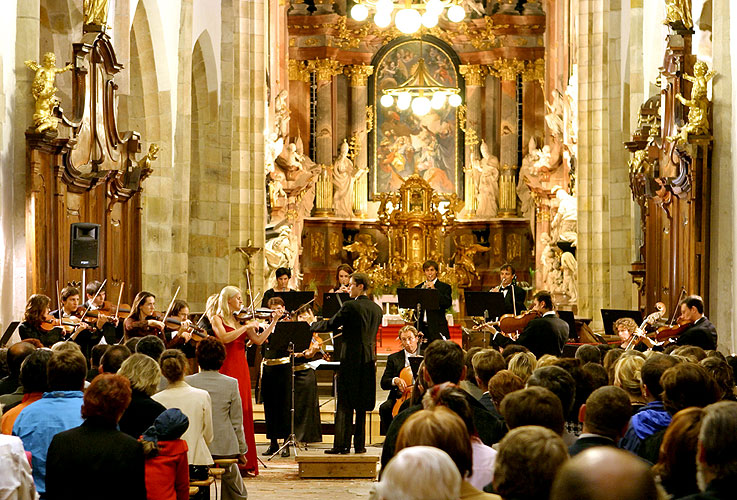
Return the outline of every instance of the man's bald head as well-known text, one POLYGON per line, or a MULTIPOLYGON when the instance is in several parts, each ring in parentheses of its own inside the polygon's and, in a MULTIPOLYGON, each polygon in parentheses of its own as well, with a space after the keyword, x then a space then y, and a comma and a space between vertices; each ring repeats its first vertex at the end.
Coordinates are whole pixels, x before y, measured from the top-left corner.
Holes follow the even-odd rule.
POLYGON ((25 358, 31 354, 37 348, 33 345, 26 342, 19 342, 9 347, 7 354, 7 362, 9 371, 12 376, 19 377, 21 365, 25 358))
POLYGON ((568 461, 560 470, 553 484, 550 500, 655 500, 659 498, 654 479, 646 463, 630 453, 612 447, 601 446, 588 449, 568 461))

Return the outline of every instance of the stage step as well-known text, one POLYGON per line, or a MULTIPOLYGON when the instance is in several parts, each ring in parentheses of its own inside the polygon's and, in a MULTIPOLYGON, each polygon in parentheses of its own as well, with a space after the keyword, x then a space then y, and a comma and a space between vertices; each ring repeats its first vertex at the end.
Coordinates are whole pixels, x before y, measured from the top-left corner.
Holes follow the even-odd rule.
POLYGON ((373 454, 325 455, 322 449, 314 451, 300 452, 296 458, 300 478, 364 478, 375 479, 377 474, 379 455, 373 454))

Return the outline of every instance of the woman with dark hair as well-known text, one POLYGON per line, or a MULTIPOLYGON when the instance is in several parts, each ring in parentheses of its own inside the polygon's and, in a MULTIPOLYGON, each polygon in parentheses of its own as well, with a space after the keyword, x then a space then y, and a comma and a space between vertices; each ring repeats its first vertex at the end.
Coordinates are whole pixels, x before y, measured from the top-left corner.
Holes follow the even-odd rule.
POLYGON ((154 316, 155 308, 155 295, 146 291, 141 291, 135 297, 131 308, 131 312, 124 322, 124 338, 126 342, 131 338, 136 337, 144 337, 148 335, 155 335, 163 340, 164 334, 165 324, 154 316))
POLYGON ((214 436, 213 431, 211 399, 207 391, 192 387, 183 380, 187 369, 187 359, 181 351, 174 349, 168 349, 162 354, 159 362, 162 373, 166 378, 169 384, 166 389, 153 395, 153 399, 167 408, 178 408, 189 418, 189 427, 182 437, 188 444, 188 462, 190 466, 190 476, 199 479, 203 473, 207 477, 206 467, 214 464, 208 446, 213 440, 214 436))
POLYGON ((193 335, 191 329, 192 323, 189 319, 190 309, 188 303, 181 299, 176 299, 173 304, 170 312, 169 317, 179 321, 179 328, 171 324, 167 324, 167 330, 165 342, 167 348, 181 350, 185 355, 187 359, 190 373, 196 373, 197 369, 197 363, 195 357, 195 351, 196 345, 190 341, 193 335))
POLYGON ((336 270, 336 285, 328 293, 349 293, 349 285, 350 277, 354 271, 350 265, 346 264, 340 264, 336 270))
POLYGON ((698 493, 699 489, 696 476, 696 461, 697 444, 703 413, 703 409, 696 407, 690 407, 676 413, 666 431, 660 447, 658 460, 652 469, 653 473, 659 477, 661 483, 671 498, 679 498, 698 493))
POLYGON ((146 499, 143 449, 139 442, 117 429, 117 423, 131 400, 130 382, 125 377, 111 374, 102 374, 95 378, 85 392, 81 413, 84 420, 81 426, 56 434, 49 445, 46 467, 46 499, 97 499, 102 496, 112 499, 146 499))
POLYGON ((28 299, 25 309, 23 319, 18 328, 19 334, 22 340, 33 338, 40 340, 45 347, 50 347, 55 343, 61 340, 63 336, 62 329, 58 327, 54 328, 49 331, 44 330, 41 326, 49 316, 51 300, 48 296, 41 294, 34 294, 28 299))
POLYGON ((261 303, 261 307, 268 307, 268 300, 275 296, 276 292, 284 292, 295 291, 289 287, 289 281, 291 278, 291 270, 288 268, 282 267, 275 270, 276 281, 276 285, 272 288, 265 291, 261 303))

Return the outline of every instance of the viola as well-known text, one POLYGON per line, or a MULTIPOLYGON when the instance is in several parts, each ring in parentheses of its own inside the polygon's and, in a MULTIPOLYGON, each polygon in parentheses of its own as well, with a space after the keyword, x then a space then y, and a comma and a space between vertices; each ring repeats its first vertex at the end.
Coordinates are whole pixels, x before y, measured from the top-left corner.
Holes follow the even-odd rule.
POLYGON ((502 315, 498 321, 484 323, 475 327, 474 330, 479 330, 490 327, 495 329, 498 333, 511 338, 516 337, 532 320, 541 316, 537 310, 528 310, 518 315, 510 314, 502 315))
POLYGON ((401 397, 397 399, 394 406, 392 410, 392 416, 395 417, 398 413, 402 404, 411 397, 413 388, 413 378, 412 371, 410 366, 405 366, 400 372, 398 376, 406 385, 401 397))
MULTIPOLYGON (((206 331, 202 328, 195 324, 190 322, 190 325, 188 326, 186 331, 191 334, 191 340, 194 342, 198 342, 207 337, 208 335, 206 331)), ((179 318, 173 317, 171 316, 165 319, 165 324, 169 329, 174 330, 178 330, 181 328, 182 322, 179 318)))
POLYGON ((657 331, 655 335, 656 340, 661 342, 678 336, 693 326, 694 322, 679 322, 675 323, 677 324, 660 327, 657 331))

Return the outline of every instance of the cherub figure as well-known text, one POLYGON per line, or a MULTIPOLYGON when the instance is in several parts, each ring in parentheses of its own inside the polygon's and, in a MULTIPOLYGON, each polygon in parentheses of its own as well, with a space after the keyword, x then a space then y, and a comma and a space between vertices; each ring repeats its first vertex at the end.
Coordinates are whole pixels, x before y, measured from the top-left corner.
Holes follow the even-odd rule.
POLYGON ((157 155, 159 151, 159 146, 155 143, 151 143, 149 147, 148 153, 144 156, 140 162, 141 169, 141 178, 142 180, 150 176, 153 172, 152 162, 158 158, 157 155))
POLYGON ((49 52, 44 55, 42 66, 35 61, 29 60, 25 61, 25 65, 36 73, 35 74, 31 89, 35 102, 35 111, 33 116, 34 124, 38 133, 41 133, 47 130, 57 131, 58 122, 56 118, 52 116, 53 108, 61 102, 55 95, 58 89, 55 86, 55 81, 56 75, 72 69, 73 65, 71 63, 61 69, 55 66, 56 61, 54 53, 49 52))
POLYGON ((376 259, 379 253, 374 242, 373 242, 370 234, 362 233, 357 236, 355 241, 352 243, 343 247, 344 250, 358 254, 358 256, 353 263, 354 270, 360 272, 365 272, 369 270, 376 259))
POLYGON ((709 135, 708 108, 710 104, 707 95, 707 84, 716 74, 715 70, 709 71, 707 65, 702 61, 697 61, 694 66, 694 76, 684 74, 683 77, 692 83, 691 99, 685 99, 679 92, 675 97, 684 105, 689 107, 688 118, 688 123, 681 128, 678 135, 667 139, 672 140, 676 139, 679 143, 686 142, 689 134, 696 135, 709 135))

